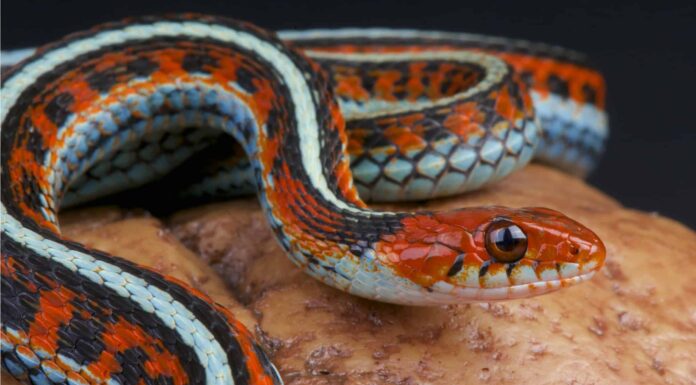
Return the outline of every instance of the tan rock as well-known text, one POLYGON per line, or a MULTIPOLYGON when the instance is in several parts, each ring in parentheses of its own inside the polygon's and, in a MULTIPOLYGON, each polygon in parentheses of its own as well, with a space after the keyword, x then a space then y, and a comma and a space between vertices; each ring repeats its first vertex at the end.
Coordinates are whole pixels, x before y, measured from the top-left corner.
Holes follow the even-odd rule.
POLYGON ((606 267, 590 282, 537 298, 490 304, 480 303, 428 308, 396 306, 363 300, 322 285, 295 269, 276 244, 253 197, 189 210, 172 216, 166 224, 141 213, 126 213, 113 207, 68 213, 61 217, 64 233, 75 239, 176 276, 204 291, 229 308, 264 341, 287 384, 401 384, 696 384, 696 263, 696 232, 666 218, 627 209, 579 180, 535 164, 484 191, 449 199, 429 202, 422 207, 439 209, 484 204, 499 204, 511 206, 546 206, 563 212, 592 228, 607 243, 608 259, 606 267))

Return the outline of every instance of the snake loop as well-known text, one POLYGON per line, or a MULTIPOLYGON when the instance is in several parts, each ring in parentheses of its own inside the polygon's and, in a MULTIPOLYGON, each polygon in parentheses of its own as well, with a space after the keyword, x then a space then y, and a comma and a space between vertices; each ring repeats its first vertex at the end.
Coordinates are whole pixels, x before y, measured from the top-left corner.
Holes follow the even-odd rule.
POLYGON ((393 212, 369 210, 361 198, 390 201, 448 195, 480 187, 524 166, 535 154, 579 174, 588 170, 601 150, 606 130, 602 78, 575 54, 526 43, 456 34, 377 30, 284 32, 281 38, 246 23, 211 16, 183 15, 110 23, 48 45, 6 73, 2 80, 1 206, 2 222, 2 364, 11 375, 33 383, 184 384, 280 384, 280 375, 246 329, 229 312, 198 291, 147 268, 67 240, 60 235, 56 214, 62 203, 74 203, 151 182, 218 141, 223 133, 235 138, 245 155, 212 168, 216 173, 191 184, 189 194, 202 194, 221 181, 231 193, 252 185, 277 239, 292 261, 316 279, 354 295, 397 304, 430 305, 511 299, 541 294, 588 279, 604 264, 605 246, 593 232, 558 212, 543 208, 473 207, 444 212, 393 212))

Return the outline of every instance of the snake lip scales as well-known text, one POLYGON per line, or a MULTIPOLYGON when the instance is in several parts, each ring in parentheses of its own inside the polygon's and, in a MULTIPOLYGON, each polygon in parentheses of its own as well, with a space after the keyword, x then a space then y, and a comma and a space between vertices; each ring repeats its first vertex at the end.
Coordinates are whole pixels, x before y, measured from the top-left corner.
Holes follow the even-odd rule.
POLYGON ((204 294, 171 277, 61 237, 57 221, 58 208, 153 182, 159 198, 170 194, 170 185, 159 179, 186 162, 201 160, 213 165, 188 167, 202 176, 175 173, 181 189, 189 195, 233 194, 254 189, 276 238, 291 260, 310 276, 354 295, 397 304, 432 305, 512 299, 542 294, 589 279, 602 267, 606 252, 602 241, 589 229, 559 212, 544 208, 471 207, 448 211, 391 212, 370 210, 362 200, 412 200, 457 194, 499 180, 535 158, 579 175, 591 170, 603 148, 607 132, 603 78, 578 53, 537 44, 475 35, 378 29, 271 33, 246 23, 218 17, 189 14, 131 19, 102 25, 48 45, 2 74, 1 133, 2 314, 2 365, 15 378, 33 383, 110 384, 281 384, 282 378, 251 334, 235 317, 204 294), (207 149, 218 146, 232 158, 215 160, 207 149), (225 134, 237 140, 236 150, 221 138, 225 134))

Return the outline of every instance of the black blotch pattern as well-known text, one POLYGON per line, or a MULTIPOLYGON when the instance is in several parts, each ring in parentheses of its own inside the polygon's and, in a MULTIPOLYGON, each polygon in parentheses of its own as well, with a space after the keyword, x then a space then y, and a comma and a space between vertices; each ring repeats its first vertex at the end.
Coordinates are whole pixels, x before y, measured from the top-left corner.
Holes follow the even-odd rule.
POLYGON ((582 90, 584 97, 585 102, 593 104, 596 104, 597 100, 597 94, 595 89, 586 83, 584 86, 583 84, 582 90))
POLYGON ((526 91, 521 90, 520 84, 516 82, 509 82, 507 85, 510 95, 516 96, 512 98, 512 99, 516 107, 517 108, 523 111, 525 110, 524 101, 524 97, 515 97, 518 95, 523 95, 526 91))
MULTIPOLYGON (((10 279, 3 277, 1 283, 2 296, 0 296, 0 306, 2 313, 2 320, 3 326, 12 328, 18 330, 28 330, 30 324, 33 320, 39 305, 39 293, 30 291, 27 287, 27 281, 31 282, 34 280, 28 280, 29 277, 20 278, 20 280, 10 279)), ((5 248, 5 243, 3 239, 3 263, 8 257, 5 248)))
POLYGON ((91 88, 100 92, 101 93, 106 93, 117 83, 118 79, 118 73, 120 69, 117 67, 112 67, 101 71, 93 72, 86 76, 86 80, 91 88))
POLYGON ((568 83, 562 79, 555 75, 550 75, 547 80, 547 84, 549 89, 552 93, 557 94, 563 97, 569 97, 569 92, 568 83))
POLYGON ((64 92, 57 95, 47 103, 44 111, 46 115, 57 127, 61 127, 64 123, 68 116, 72 113, 69 109, 74 101, 74 97, 70 93, 64 92))
MULTIPOLYGON (((112 375, 113 379, 122 384, 132 384, 143 383, 149 385, 173 385, 172 377, 160 376, 153 378, 143 375, 147 372, 144 366, 147 358, 147 356, 141 348, 136 347, 126 350, 115 355, 122 368, 121 372, 112 375)), ((201 381, 203 379, 189 378, 192 383, 196 383, 196 380, 201 381)))
POLYGON ((103 331, 103 325, 96 319, 83 319, 79 312, 75 311, 73 317, 69 323, 60 327, 57 333, 59 337, 58 342, 59 352, 64 355, 73 359, 77 362, 93 362, 98 360, 101 353, 105 347, 104 342, 96 336, 102 335, 103 331), (86 340, 86 336, 91 338, 86 340))
POLYGON ((482 265, 479 272, 479 277, 484 277, 487 272, 490 266, 490 261, 487 261, 482 264, 482 265))
POLYGON ((244 66, 240 66, 237 70, 237 82, 242 89, 249 93, 255 93, 257 90, 256 86, 253 83, 253 79, 255 78, 255 74, 251 72, 246 68, 244 66))
POLYGON ((455 261, 449 270, 447 274, 448 278, 449 277, 453 276, 460 272, 463 266, 464 254, 460 254, 456 257, 455 261))
POLYGON ((219 66, 218 60, 205 53, 199 52, 194 52, 186 55, 183 59, 182 67, 187 71, 192 73, 196 72, 201 73, 210 73, 211 67, 215 68, 219 66))
POLYGON ((157 63, 146 57, 140 57, 127 63, 126 68, 128 72, 132 73, 138 77, 146 77, 148 76, 159 68, 159 66, 157 63))
POLYGON ((23 122, 23 129, 27 132, 37 133, 32 135, 28 135, 27 140, 27 149, 31 152, 35 159, 38 163, 42 163, 43 158, 44 154, 44 144, 43 137, 34 129, 32 119, 26 118, 23 122))
POLYGON ((520 79, 528 86, 533 86, 534 84, 534 77, 532 72, 524 71, 519 74, 520 79))

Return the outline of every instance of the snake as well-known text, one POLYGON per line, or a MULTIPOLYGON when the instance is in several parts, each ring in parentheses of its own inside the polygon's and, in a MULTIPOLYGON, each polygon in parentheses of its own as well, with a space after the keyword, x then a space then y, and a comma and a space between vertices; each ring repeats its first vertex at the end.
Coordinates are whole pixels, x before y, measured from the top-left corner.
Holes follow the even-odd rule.
MULTIPOLYGON (((547 293, 590 279, 603 265, 607 249, 595 232, 555 210, 539 207, 511 208, 499 206, 467 207, 444 211, 393 211, 369 209, 365 201, 419 200, 462 193, 495 182, 535 159, 581 176, 592 170, 602 152, 608 131, 603 76, 577 52, 537 43, 460 33, 375 28, 270 32, 248 23, 215 16, 187 14, 136 18, 104 24, 44 46, 3 72, 1 100, 2 366, 14 378, 35 384, 282 384, 282 377, 255 336, 227 310, 202 292, 155 270, 61 237, 57 216, 59 208, 134 187, 163 185, 168 174, 191 184, 182 189, 193 195, 255 191, 270 228, 287 256, 311 277, 351 295, 399 305, 430 306, 523 298, 547 293), (209 158, 212 166, 176 171, 195 160, 209 158), (212 157, 220 148, 230 159, 212 157), (199 169, 202 175, 183 176, 199 169)), ((167 189, 154 190, 156 197, 173 194, 167 189)))

